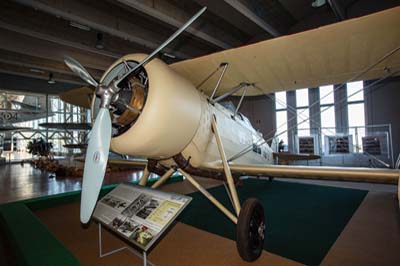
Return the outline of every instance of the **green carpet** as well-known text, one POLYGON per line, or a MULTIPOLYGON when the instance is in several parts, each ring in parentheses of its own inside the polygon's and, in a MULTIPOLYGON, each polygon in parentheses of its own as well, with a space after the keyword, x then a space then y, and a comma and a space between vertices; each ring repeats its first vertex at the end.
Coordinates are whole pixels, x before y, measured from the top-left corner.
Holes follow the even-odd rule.
MULTIPOLYGON (((238 192, 241 202, 250 197, 255 197, 259 199, 264 207, 266 219, 266 237, 264 249, 275 254, 303 263, 310 266, 319 265, 366 195, 368 191, 321 186, 275 181, 271 182, 262 180, 249 179, 244 181, 244 185, 238 187, 238 192)), ((194 198, 186 210, 180 215, 180 221, 193 226, 230 239, 235 240, 235 225, 215 207, 198 191, 189 195, 194 198)), ((209 190, 219 200, 232 211, 233 210, 223 185, 209 190)))

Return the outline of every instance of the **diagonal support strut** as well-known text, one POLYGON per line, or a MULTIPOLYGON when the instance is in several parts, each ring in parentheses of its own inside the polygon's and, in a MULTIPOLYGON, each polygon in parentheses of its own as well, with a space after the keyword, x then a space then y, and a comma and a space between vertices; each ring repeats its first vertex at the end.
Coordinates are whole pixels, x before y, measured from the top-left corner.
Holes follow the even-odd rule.
POLYGON ((224 151, 223 145, 218 131, 216 121, 215 115, 213 115, 212 122, 212 130, 213 130, 216 141, 223 165, 224 170, 228 185, 233 202, 233 206, 235 210, 237 215, 239 216, 240 210, 240 202, 238 197, 237 192, 231 172, 229 165, 227 161, 226 155, 224 151))

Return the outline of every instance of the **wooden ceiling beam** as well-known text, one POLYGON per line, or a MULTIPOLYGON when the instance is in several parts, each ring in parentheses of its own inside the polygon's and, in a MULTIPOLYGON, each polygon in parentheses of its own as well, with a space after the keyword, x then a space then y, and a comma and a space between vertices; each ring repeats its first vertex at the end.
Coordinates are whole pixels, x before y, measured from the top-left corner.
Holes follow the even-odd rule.
MULTIPOLYGON (((132 8, 153 18, 169 25, 173 27, 178 28, 186 22, 193 14, 188 14, 183 10, 179 9, 165 1, 153 1, 148 0, 144 1, 128 0, 117 0, 121 3, 132 8)), ((203 19, 199 18, 197 23, 203 24, 200 30, 192 26, 186 29, 187 32, 204 41, 218 47, 223 49, 227 49, 232 48, 232 45, 222 39, 232 39, 232 37, 221 31, 218 31, 219 37, 217 38, 213 36, 210 32, 216 32, 216 27, 212 28, 204 23, 202 23, 203 19)))
POLYGON ((267 21, 258 15, 245 3, 239 0, 224 0, 224 1, 250 20, 268 33, 274 37, 278 37, 282 35, 278 30, 267 21))
POLYGON ((0 49, 6 50, 12 52, 41 58, 61 62, 63 62, 64 56, 67 55, 72 57, 79 61, 83 66, 103 71, 111 65, 115 61, 112 58, 77 50, 69 47, 53 43, 30 37, 25 35, 2 29, 0 29, 0 34, 3 40, 0 43, 0 49))
MULTIPOLYGON (((0 49, 0 62, 6 64, 12 65, 23 66, 30 69, 48 72, 66 74, 71 75, 72 73, 70 69, 62 62, 60 62, 48 59, 41 58, 29 55, 21 54, 0 49)), ((91 68, 87 68, 88 72, 96 79, 100 79, 103 73, 103 71, 96 69, 91 68)))
POLYGON ((146 49, 138 45, 128 41, 117 38, 102 32, 103 48, 101 49, 96 48, 97 40, 99 32, 95 30, 88 31, 76 28, 70 25, 70 21, 65 20, 26 6, 14 2, 6 1, 0 2, 0 27, 9 30, 29 36, 33 38, 37 38, 76 49, 112 58, 113 60, 119 58, 123 55, 130 53, 148 53, 152 51, 151 49, 146 49), (23 19, 19 19, 23 13, 23 19))
POLYGON ((47 80, 35 77, 29 77, 17 75, 10 73, 0 73, 0 89, 8 91, 18 91, 24 93, 28 92, 29 93, 35 93, 55 95, 75 88, 80 87, 80 85, 67 83, 63 82, 57 82, 54 84, 48 84, 47 80))
MULTIPOLYGON (((36 0, 16 0, 16 2, 33 8, 63 19, 81 24, 87 26, 92 29, 109 34, 116 37, 138 44, 148 49, 155 49, 165 40, 160 40, 159 36, 154 36, 154 31, 138 26, 131 20, 122 18, 122 14, 113 14, 112 10, 101 9, 101 8, 86 4, 81 1, 72 0, 66 1, 36 0)), ((163 51, 173 54, 177 57, 183 59, 192 57, 190 54, 168 48, 163 51)))
MULTIPOLYGON (((42 73, 32 72, 29 70, 31 69, 24 66, 19 66, 0 62, 0 73, 4 73, 8 74, 21 76, 44 80, 49 80, 49 74, 48 72, 42 73)), ((53 73, 53 77, 52 77, 56 82, 60 82, 77 85, 87 85, 80 78, 73 75, 58 73, 53 73)))

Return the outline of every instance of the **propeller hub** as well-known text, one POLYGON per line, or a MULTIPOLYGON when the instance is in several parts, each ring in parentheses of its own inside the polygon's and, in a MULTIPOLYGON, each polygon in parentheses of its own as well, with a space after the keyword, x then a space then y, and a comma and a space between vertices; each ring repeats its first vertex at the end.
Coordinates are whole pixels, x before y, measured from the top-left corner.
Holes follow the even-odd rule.
POLYGON ((113 81, 109 86, 105 86, 101 84, 97 87, 96 91, 96 95, 101 98, 100 107, 101 108, 105 108, 109 109, 111 103, 115 101, 118 96, 118 92, 120 91, 120 88, 117 86, 115 81, 113 81))

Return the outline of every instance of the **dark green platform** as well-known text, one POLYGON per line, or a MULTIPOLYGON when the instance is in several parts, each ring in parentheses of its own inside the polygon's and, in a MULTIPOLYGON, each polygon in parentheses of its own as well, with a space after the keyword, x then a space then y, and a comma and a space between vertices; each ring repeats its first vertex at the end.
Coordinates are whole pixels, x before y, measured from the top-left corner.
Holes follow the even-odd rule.
MULTIPOLYGON (((248 179, 244 181, 244 185, 238 188, 238 192, 241 202, 250 197, 257 197, 265 208, 267 231, 264 249, 273 253, 305 264, 310 266, 319 265, 366 195, 368 191, 284 182, 248 179)), ((181 215, 179 221, 230 239, 235 240, 235 225, 199 192, 190 194, 193 199, 190 205, 181 215)), ((212 194, 233 212, 224 187, 220 186, 209 190, 212 194)))
MULTIPOLYGON (((322 260, 349 220, 367 193, 367 191, 300 184, 276 181, 246 180, 238 190, 241 201, 250 197, 256 197, 261 200, 265 209, 267 221, 267 232, 265 249, 271 252, 297 261, 309 265, 319 265, 322 260)), ((16 257, 18 265, 80 265, 79 261, 48 231, 46 227, 31 211, 79 201, 81 191, 77 191, 0 205, 0 225, 7 234, 16 257)), ((179 219, 183 222, 230 239, 235 239, 235 226, 202 195, 198 192, 191 194, 193 200, 186 210, 182 213, 179 219)), ((216 198, 222 201, 225 206, 230 206, 224 187, 220 186, 209 190, 216 198)), ((112 190, 117 185, 104 186, 101 192, 102 196, 112 190)), ((179 177, 171 182, 181 181, 183 177, 179 177)))
MULTIPOLYGON (((0 205, 0 228, 6 235, 9 243, 14 253, 12 257, 16 259, 15 265, 44 266, 69 266, 80 265, 80 263, 74 255, 70 253, 66 247, 48 231, 47 227, 36 217, 33 211, 41 209, 53 207, 73 202, 76 202, 80 200, 81 191, 75 191, 60 194, 47 196, 0 205)), ((103 186, 100 193, 100 197, 102 197, 118 185, 109 185, 103 186)), ((166 183, 182 181, 182 176, 173 176, 166 183)), ((151 186, 156 180, 153 179, 148 181, 147 186, 151 186)), ((4 239, 0 239, 0 247, 5 244, 4 239)), ((4 258, 1 258, 0 263, 5 263, 4 258)))

